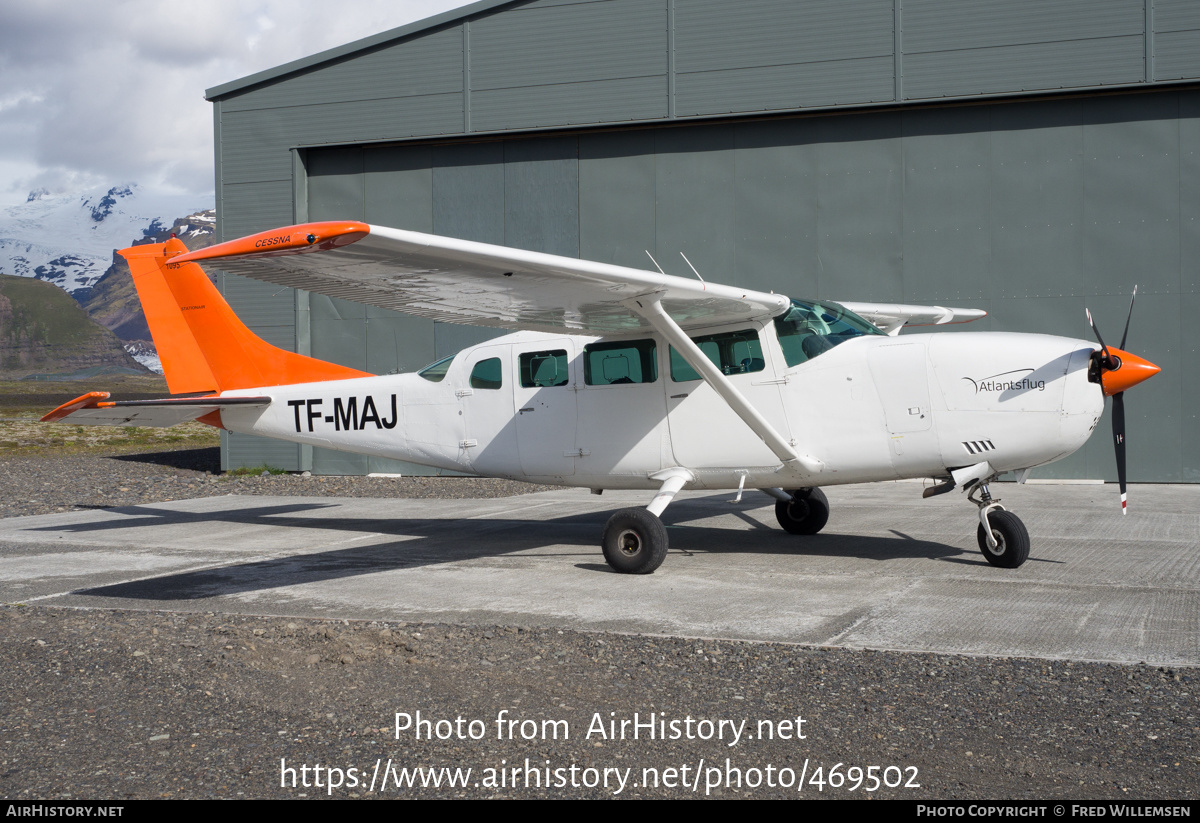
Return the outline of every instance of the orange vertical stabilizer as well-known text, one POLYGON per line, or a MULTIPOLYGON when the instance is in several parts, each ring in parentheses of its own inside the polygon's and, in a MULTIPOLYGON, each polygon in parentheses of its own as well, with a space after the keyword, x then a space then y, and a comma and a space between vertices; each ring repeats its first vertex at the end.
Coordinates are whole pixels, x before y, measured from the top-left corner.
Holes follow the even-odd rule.
POLYGON ((118 252, 128 261, 134 281, 171 393, 209 392, 365 377, 371 374, 280 349, 261 339, 242 323, 197 263, 172 263, 170 259, 187 252, 186 246, 175 237, 162 244, 132 246, 118 252))

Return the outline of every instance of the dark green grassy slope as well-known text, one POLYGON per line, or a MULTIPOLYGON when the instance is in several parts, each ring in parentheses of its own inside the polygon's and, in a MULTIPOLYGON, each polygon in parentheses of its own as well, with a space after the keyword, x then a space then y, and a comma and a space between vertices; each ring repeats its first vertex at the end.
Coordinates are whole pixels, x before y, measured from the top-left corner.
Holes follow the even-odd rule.
POLYGON ((119 339, 110 331, 94 322, 72 297, 55 285, 31 278, 0 275, 0 377, 12 379, 32 374, 62 374, 93 367, 110 366, 147 371, 125 352, 119 339))

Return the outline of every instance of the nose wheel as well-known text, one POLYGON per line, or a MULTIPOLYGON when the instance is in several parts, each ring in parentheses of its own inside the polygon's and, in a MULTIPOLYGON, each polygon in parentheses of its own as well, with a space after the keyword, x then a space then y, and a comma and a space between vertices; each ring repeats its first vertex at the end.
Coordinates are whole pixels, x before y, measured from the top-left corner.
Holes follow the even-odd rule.
POLYGON ((977 542, 984 557, 991 565, 1002 568, 1017 568, 1027 560, 1030 548, 1030 540, 1027 529, 1019 517, 999 505, 999 500, 991 497, 987 483, 976 482, 968 493, 968 499, 979 506, 979 525, 977 529, 977 542), (977 492, 981 497, 975 499, 977 492))
POLYGON ((977 542, 982 553, 990 564, 1002 568, 1016 568, 1022 565, 1028 557, 1030 546, 1030 540, 1026 527, 1016 515, 1009 511, 999 510, 989 514, 987 518, 994 541, 989 542, 982 522, 977 529, 977 542))

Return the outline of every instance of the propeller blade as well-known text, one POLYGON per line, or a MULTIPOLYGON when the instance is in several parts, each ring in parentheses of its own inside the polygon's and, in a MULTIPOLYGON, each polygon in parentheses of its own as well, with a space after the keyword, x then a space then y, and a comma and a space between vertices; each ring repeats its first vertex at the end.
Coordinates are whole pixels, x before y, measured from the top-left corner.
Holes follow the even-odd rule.
POLYGON ((1137 289, 1137 285, 1135 284, 1128 313, 1124 331, 1120 344, 1118 348, 1125 351, 1126 341, 1130 323, 1134 301, 1136 297, 1137 289))
POLYGON ((1112 423, 1118 479, 1121 498, 1122 515, 1127 514, 1126 477, 1125 413, 1124 408, 1124 391, 1113 395, 1112 423))
POLYGON ((1102 338, 1094 321, 1090 313, 1090 310, 1085 307, 1085 314, 1096 338, 1100 344, 1102 349, 1104 360, 1104 365, 1111 369, 1113 366, 1113 361, 1108 349, 1102 338))

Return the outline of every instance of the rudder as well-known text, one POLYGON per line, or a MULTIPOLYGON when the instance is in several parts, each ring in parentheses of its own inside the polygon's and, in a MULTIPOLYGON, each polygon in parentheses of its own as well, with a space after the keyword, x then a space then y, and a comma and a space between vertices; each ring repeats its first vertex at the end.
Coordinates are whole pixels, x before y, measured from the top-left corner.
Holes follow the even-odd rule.
POLYGON ((117 252, 127 260, 171 393, 209 392, 365 377, 371 374, 277 348, 258 337, 239 319, 197 263, 170 263, 171 258, 189 251, 180 239, 173 237, 165 243, 134 246, 117 252))

